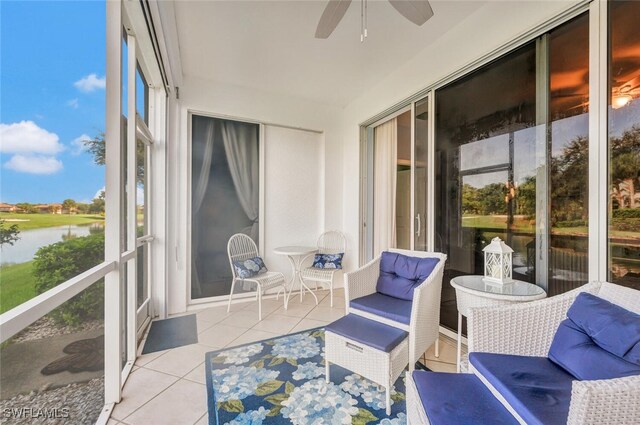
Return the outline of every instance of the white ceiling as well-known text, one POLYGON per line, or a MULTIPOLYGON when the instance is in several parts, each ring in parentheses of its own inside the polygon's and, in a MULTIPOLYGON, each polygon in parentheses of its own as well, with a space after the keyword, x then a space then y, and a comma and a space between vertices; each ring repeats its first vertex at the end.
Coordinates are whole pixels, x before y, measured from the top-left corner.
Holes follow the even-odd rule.
POLYGON ((182 68, 185 77, 195 77, 309 99, 343 107, 414 56, 450 28, 481 7, 485 1, 430 1, 435 15, 420 28, 401 16, 386 0, 368 0, 368 37, 364 43, 360 43, 360 1, 354 0, 341 23, 327 40, 314 39, 315 29, 326 4, 325 1, 266 1, 175 1, 175 13, 182 68))

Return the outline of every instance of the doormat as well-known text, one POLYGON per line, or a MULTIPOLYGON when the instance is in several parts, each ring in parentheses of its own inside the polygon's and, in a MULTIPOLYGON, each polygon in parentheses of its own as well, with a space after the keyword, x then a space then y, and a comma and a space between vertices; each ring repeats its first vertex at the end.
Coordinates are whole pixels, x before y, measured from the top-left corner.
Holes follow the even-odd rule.
POLYGON ((197 343, 198 341, 196 318, 195 314, 154 321, 152 323, 143 349, 142 354, 146 354, 197 343))

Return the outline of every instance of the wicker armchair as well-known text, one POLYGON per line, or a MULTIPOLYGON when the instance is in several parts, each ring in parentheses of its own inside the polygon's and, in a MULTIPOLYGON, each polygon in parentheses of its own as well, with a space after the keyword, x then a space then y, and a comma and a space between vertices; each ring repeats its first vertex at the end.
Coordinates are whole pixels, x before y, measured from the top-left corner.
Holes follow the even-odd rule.
MULTIPOLYGON (((500 306, 471 308, 468 320, 468 331, 469 352, 477 352, 546 357, 559 324, 567 317, 567 312, 580 292, 588 292, 605 299, 626 309, 640 314, 640 291, 609 283, 594 282, 560 295, 528 303, 500 306)), ((640 375, 621 378, 601 380, 576 380, 572 382, 570 403, 567 424, 572 425, 598 424, 636 425, 640 416, 640 375)), ((407 378, 407 416, 410 424, 430 424, 420 399, 414 378, 408 373, 407 378)), ((520 423, 525 423, 507 402, 489 386, 494 395, 520 423)), ((471 372, 476 372, 471 365, 471 372)))
POLYGON ((409 335, 409 370, 413 371, 415 364, 430 346, 435 343, 436 356, 439 355, 438 337, 439 333, 440 307, 441 291, 444 267, 447 256, 441 253, 403 250, 399 249, 389 249, 390 252, 396 252, 408 256, 425 258, 430 257, 439 259, 439 262, 427 279, 415 288, 413 299, 411 303, 411 313, 409 325, 364 312, 351 306, 351 301, 375 293, 380 270, 380 256, 355 271, 345 274, 345 291, 347 314, 356 314, 407 331, 409 335))
MULTIPOLYGON (((602 283, 594 282, 563 294, 546 299, 523 304, 476 308, 471 309, 468 320, 469 338, 469 352, 484 352, 530 356, 547 356, 551 343, 561 321, 565 319, 569 308, 579 292, 589 292, 631 311, 640 314, 640 291, 606 282, 602 283)), ((640 417, 640 376, 629 377, 606 380, 578 381, 573 382, 568 424, 637 424, 640 417)))

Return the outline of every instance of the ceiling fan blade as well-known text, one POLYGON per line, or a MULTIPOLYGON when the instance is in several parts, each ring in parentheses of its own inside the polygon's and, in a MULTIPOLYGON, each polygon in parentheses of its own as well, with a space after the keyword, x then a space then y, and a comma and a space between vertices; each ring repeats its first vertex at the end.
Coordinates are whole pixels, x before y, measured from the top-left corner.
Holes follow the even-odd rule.
POLYGON ((434 13, 428 1, 426 0, 389 0, 392 6, 403 16, 410 21, 419 26, 423 25, 426 21, 432 17, 434 13))
POLYGON ((329 1, 319 21, 315 34, 315 38, 325 39, 329 37, 335 29, 344 16, 352 0, 329 0, 329 1))
POLYGON ((433 10, 427 0, 389 0, 389 3, 403 16, 415 24, 419 26, 428 21, 433 15, 433 10))

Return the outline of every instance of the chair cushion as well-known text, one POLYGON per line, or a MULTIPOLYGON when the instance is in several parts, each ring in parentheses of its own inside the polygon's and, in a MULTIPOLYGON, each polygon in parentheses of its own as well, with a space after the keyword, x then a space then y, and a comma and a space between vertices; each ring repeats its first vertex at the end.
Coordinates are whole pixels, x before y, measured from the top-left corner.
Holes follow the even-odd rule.
POLYGON ((601 348, 585 332, 570 319, 565 319, 560 325, 555 335, 548 354, 549 359, 564 369, 578 379, 583 380, 609 379, 640 374, 640 366, 625 360, 601 348))
POLYGON ((447 425, 456 424, 460 425, 485 424, 505 425, 518 424, 518 422, 492 394, 474 374, 461 374, 415 371, 412 375, 421 402, 427 417, 431 425, 447 425))
POLYGON ((385 352, 390 352, 407 337, 408 333, 395 327, 390 326, 359 316, 353 314, 349 314, 326 326, 324 330, 337 334, 354 341, 385 352))
POLYGON ((233 262, 233 264, 237 277, 243 279, 250 278, 259 274, 266 273, 268 270, 265 265, 261 257, 255 257, 244 260, 238 260, 233 262))
POLYGON ((374 293, 366 296, 354 299, 350 301, 350 308, 359 310, 373 314, 394 321, 408 325, 410 323, 412 302, 378 293, 374 293))
POLYGON ((428 277, 439 262, 439 258, 426 258, 412 257, 392 252, 386 252, 381 253, 380 272, 376 288, 377 292, 393 297, 409 301, 413 300, 413 295, 414 289, 418 286, 428 277))
POLYGON ((636 365, 640 366, 640 315, 625 309, 608 301, 585 292, 579 294, 567 313, 567 317, 587 334, 601 348, 636 365))
POLYGON ((566 424, 569 410, 573 377, 568 373, 545 357, 532 357, 501 354, 472 352, 469 356, 469 361, 480 375, 494 387, 527 424, 551 425, 556 424, 566 424))
POLYGON ((336 254, 316 254, 314 258, 312 267, 322 269, 342 269, 342 260, 345 253, 340 253, 336 254))

